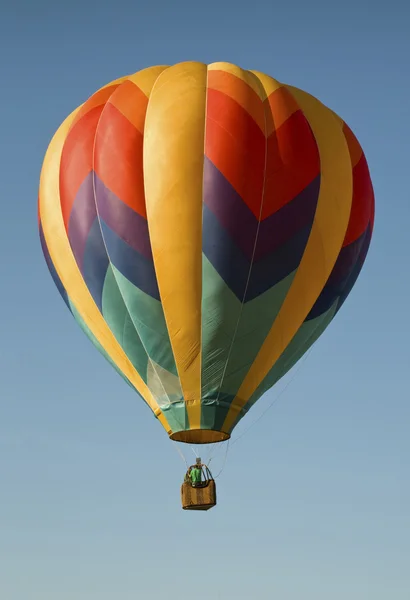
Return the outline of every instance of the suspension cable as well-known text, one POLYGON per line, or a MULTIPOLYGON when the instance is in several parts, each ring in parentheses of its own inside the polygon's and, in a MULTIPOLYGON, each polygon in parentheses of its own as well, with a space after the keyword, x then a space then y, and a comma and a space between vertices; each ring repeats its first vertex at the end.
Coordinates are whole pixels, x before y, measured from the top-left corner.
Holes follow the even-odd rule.
POLYGON ((188 470, 189 466, 188 463, 184 455, 180 449, 177 442, 176 442, 172 440, 172 444, 178 453, 185 464, 185 465, 188 470))
POLYGON ((293 376, 287 383, 285 386, 276 397, 253 423, 252 423, 237 437, 232 441, 232 445, 236 444, 244 435, 248 433, 251 428, 254 427, 279 400, 296 378, 311 352, 312 346, 305 355, 303 359, 299 364, 293 376))

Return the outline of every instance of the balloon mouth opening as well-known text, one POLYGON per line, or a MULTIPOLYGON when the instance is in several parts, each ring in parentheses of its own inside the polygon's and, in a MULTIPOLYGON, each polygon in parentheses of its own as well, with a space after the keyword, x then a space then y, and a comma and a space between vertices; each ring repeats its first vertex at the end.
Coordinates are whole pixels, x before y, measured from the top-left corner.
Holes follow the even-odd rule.
POLYGON ((205 444, 222 442, 228 440, 231 434, 221 431, 205 429, 194 429, 192 430, 184 430, 173 433, 169 435, 170 439, 174 441, 186 443, 191 444, 205 444))

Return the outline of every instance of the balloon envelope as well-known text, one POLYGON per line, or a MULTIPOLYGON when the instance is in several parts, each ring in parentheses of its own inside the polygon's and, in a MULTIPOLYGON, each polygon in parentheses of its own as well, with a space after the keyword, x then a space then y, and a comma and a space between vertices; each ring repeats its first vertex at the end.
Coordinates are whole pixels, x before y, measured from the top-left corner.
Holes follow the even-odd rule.
POLYGON ((374 197, 366 159, 354 134, 338 116, 306 92, 284 84, 262 73, 246 71, 227 63, 205 64, 190 62, 167 67, 153 67, 115 81, 98 91, 66 119, 51 141, 42 169, 39 198, 39 228, 44 255, 56 285, 71 312, 88 337, 146 402, 174 440, 197 443, 227 440, 236 424, 252 405, 292 367, 329 325, 354 285, 366 257, 373 229, 374 197))

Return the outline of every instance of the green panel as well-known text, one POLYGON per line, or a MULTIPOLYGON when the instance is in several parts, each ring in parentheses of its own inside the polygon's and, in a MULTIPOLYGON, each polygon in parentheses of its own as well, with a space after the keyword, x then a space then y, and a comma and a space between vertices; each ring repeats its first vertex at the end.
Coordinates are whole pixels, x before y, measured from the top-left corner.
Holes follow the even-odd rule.
POLYGON ((170 426, 173 432, 184 431, 190 429, 189 424, 188 416, 187 415, 186 406, 184 401, 180 401, 163 407, 162 411, 170 426))
MULTIPOLYGON (((226 416, 229 411, 234 396, 224 396, 223 399, 221 393, 218 400, 203 400, 201 408, 201 428, 206 429, 221 430, 226 416)), ((240 419, 246 414, 246 410, 242 409, 240 412, 240 419)))
POLYGON ((102 313, 107 324, 132 364, 145 382, 147 379, 147 368, 148 358, 147 353, 133 324, 116 281, 111 265, 107 269, 103 290, 102 299, 102 313))
POLYGON ((157 300, 148 295, 135 286, 112 265, 110 265, 119 289, 120 290, 125 304, 140 338, 150 358, 164 369, 176 375, 177 373, 175 362, 168 332, 161 303, 157 300))
POLYGON ((203 256, 202 353, 202 399, 227 399, 234 397, 257 355, 278 313, 294 277, 295 271, 262 295, 243 305, 231 291, 205 256, 203 256))
POLYGON ((189 428, 185 405, 168 332, 161 303, 139 289, 111 265, 112 286, 121 297, 127 315, 124 330, 124 349, 130 358, 132 351, 144 371, 137 369, 147 385, 167 419, 173 431, 189 428), (139 355, 143 352, 144 362, 139 355))
POLYGON ((300 359, 317 340, 331 322, 336 312, 338 300, 337 299, 329 310, 318 317, 314 319, 304 322, 292 340, 268 374, 261 383, 248 402, 245 407, 247 412, 261 396, 281 379, 300 359))
POLYGON ((294 277, 294 272, 265 293, 244 305, 232 348, 221 390, 221 391, 235 396, 261 348, 277 316, 294 277))
POLYGON ((241 308, 241 304, 218 274, 207 258, 203 255, 202 265, 203 269, 202 316, 202 355, 201 378, 201 399, 216 398, 222 379, 224 368, 227 361, 228 353, 241 308))

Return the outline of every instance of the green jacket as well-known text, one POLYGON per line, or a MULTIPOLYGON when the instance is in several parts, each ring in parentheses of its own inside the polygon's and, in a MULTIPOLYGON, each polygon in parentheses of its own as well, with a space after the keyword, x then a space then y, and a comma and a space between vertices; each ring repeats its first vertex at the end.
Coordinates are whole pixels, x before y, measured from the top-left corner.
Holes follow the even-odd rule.
POLYGON ((190 472, 190 476, 191 482, 192 484, 196 484, 201 483, 202 475, 202 469, 197 467, 193 467, 190 472))

